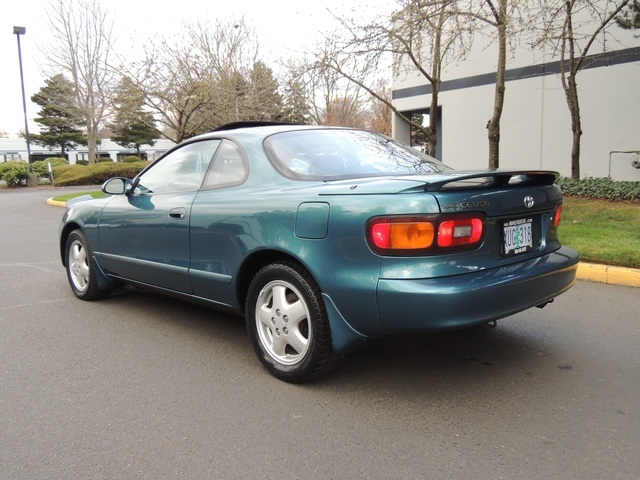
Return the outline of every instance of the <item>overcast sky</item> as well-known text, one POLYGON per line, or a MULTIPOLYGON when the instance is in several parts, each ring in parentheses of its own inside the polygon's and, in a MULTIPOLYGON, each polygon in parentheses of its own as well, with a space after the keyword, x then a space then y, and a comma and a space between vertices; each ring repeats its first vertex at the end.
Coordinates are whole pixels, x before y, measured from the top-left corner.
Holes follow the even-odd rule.
MULTIPOLYGON (((103 4, 113 13, 119 45, 142 43, 147 36, 173 32, 179 29, 183 23, 206 19, 213 22, 217 19, 245 17, 246 24, 254 27, 259 37, 261 54, 270 58, 290 57, 312 43, 318 31, 324 31, 331 28, 332 18, 330 12, 343 12, 356 6, 363 15, 384 14, 383 9, 388 9, 393 2, 389 0, 367 0, 363 1, 347 0, 217 0, 209 1, 195 0, 103 0, 103 4)), ((26 27, 26 35, 20 37, 28 118, 31 132, 37 127, 32 120, 37 114, 39 108, 28 99, 44 85, 44 80, 57 72, 45 72, 39 46, 45 44, 50 36, 45 13, 48 0, 18 0, 3 2, 0 24, 0 50, 3 63, 0 75, 0 129, 14 134, 24 127, 17 40, 13 32, 13 26, 26 27)))

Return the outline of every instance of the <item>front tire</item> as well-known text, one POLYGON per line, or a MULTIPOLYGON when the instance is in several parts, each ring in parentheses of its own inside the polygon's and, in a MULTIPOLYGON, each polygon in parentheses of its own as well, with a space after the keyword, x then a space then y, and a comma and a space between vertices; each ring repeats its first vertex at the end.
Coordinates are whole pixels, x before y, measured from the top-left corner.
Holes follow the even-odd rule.
POLYGON ((65 250, 65 262, 68 280, 74 294, 79 298, 83 300, 92 300, 105 297, 111 292, 108 290, 103 290, 99 288, 97 279, 98 271, 89 242, 85 234, 82 230, 78 229, 71 232, 67 238, 65 250))
POLYGON ((332 349, 329 321, 319 287, 309 273, 296 263, 290 262, 283 262, 269 265, 260 270, 253 279, 248 292, 246 310, 246 319, 247 329, 254 349, 259 359, 271 374, 282 380, 294 383, 299 383, 311 380, 327 373, 335 366, 340 357, 332 349))

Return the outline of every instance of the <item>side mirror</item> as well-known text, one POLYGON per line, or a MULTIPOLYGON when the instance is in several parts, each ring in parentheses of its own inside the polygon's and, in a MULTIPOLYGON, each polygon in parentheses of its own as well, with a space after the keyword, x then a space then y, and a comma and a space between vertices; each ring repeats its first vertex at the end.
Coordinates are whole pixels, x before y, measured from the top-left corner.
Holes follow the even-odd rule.
POLYGON ((121 195, 126 193, 127 189, 127 185, 130 184, 130 180, 122 177, 115 177, 106 181, 102 186, 102 190, 105 194, 112 195, 121 195))

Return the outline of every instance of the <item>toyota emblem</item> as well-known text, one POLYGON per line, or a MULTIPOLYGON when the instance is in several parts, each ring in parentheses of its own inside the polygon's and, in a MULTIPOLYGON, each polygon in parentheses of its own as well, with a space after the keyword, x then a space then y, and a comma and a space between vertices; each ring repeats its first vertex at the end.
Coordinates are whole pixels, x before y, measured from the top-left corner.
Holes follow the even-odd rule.
POLYGON ((535 202, 533 197, 531 196, 527 196, 525 197, 524 198, 524 203, 527 208, 531 208, 533 207, 535 202))

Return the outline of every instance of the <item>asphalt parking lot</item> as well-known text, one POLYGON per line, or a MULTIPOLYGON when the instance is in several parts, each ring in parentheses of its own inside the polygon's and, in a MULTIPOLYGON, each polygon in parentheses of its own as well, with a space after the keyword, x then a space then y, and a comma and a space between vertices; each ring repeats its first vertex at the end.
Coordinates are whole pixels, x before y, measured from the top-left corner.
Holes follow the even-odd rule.
POLYGON ((58 191, 39 188, 0 192, 0 423, 0 479, 143 478, 413 479, 417 478, 498 479, 640 479, 640 314, 640 289, 582 281, 543 310, 533 309, 499 322, 497 327, 442 334, 383 339, 345 358, 333 376, 300 387, 280 382, 266 373, 255 358, 241 320, 214 311, 132 290, 98 302, 80 302, 69 290, 55 240, 62 210, 45 202, 58 191))

